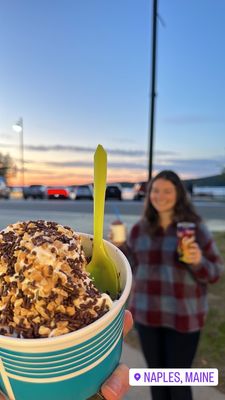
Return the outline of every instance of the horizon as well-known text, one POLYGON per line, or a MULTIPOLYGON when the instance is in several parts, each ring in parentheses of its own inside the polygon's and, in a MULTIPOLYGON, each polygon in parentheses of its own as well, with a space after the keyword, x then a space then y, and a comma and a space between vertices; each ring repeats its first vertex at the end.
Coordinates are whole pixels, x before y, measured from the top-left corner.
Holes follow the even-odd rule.
MULTIPOLYGON (((31 183, 24 185, 24 187, 32 185, 43 185, 49 187, 53 186, 54 187, 62 187, 67 186, 65 187, 72 186, 88 185, 92 185, 94 184, 93 179, 90 181, 85 181, 81 183, 77 183, 63 184, 62 183, 56 184, 51 183, 51 184, 44 183, 40 183, 40 180, 35 183, 31 183)), ((130 184, 134 185, 142 182, 144 182, 140 180, 136 181, 124 180, 116 180, 118 181, 113 180, 109 181, 107 178, 107 184, 130 184)), ((221 172, 220 174, 205 176, 198 177, 194 178, 180 179, 183 181, 192 181, 202 179, 208 179, 222 175, 225 175, 225 172, 221 172)), ((19 187, 22 185, 12 184, 14 185, 8 184, 8 186, 13 187, 19 187)), ((147 180, 143 180, 147 183, 149 181, 147 180)), ((157 174, 153 174, 153 178, 155 175, 157 174)))

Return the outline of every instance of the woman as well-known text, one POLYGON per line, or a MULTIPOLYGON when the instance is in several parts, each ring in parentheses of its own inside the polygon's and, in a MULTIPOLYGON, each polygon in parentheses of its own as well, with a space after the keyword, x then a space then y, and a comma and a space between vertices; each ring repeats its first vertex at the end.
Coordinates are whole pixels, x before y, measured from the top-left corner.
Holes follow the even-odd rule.
MULTIPOLYGON (((178 176, 173 171, 162 171, 151 180, 147 192, 143 218, 132 228, 127 243, 119 246, 130 259, 134 275, 134 285, 130 301, 130 308, 134 318, 145 358, 149 368, 190 368, 197 349, 201 330, 204 324, 207 311, 207 283, 215 283, 219 278, 223 269, 222 261, 211 235, 192 206, 190 198, 178 176), (179 261, 177 250, 178 242, 176 228, 177 223, 183 221, 196 223, 195 238, 186 239, 185 245, 187 249, 184 262, 179 261)), ((186 386, 152 386, 151 391, 153 400, 192 400, 191 388, 186 386)))

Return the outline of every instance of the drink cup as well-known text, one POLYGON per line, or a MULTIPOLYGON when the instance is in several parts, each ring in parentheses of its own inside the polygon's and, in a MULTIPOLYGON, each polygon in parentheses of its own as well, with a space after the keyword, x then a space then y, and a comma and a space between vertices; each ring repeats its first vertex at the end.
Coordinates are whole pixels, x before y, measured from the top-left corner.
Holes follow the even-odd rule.
POLYGON ((186 247, 183 241, 184 238, 191 238, 195 239, 195 234, 196 224, 192 222, 179 222, 177 225, 178 249, 177 247, 177 249, 179 257, 179 260, 183 262, 186 262, 186 257, 187 245, 186 247))
MULTIPOLYGON (((131 288, 131 271, 128 261, 121 251, 109 242, 103 241, 108 253, 115 262, 120 281, 121 295, 119 299, 114 302, 112 309, 90 325, 70 333, 50 338, 32 339, 24 339, 0 335, 0 389, 12 400, 47 400, 51 399, 58 400, 85 400, 98 392, 102 384, 117 366, 121 355, 123 322, 125 304, 131 288)), ((90 235, 80 234, 86 255, 91 256, 93 240, 90 235)))
POLYGON ((126 241, 126 235, 127 235, 125 223, 124 225, 120 219, 113 221, 110 226, 110 236, 113 243, 122 243, 126 241))

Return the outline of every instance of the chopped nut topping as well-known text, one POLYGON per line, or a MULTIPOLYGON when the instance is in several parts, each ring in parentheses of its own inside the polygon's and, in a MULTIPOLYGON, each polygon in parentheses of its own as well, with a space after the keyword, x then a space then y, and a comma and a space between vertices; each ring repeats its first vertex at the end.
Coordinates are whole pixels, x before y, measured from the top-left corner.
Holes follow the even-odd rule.
POLYGON ((94 285, 85 269, 87 262, 81 243, 81 237, 71 229, 53 222, 38 220, 18 223, 9 225, 6 229, 0 232, 0 335, 11 335, 21 338, 36 338, 58 336, 81 328, 96 320, 108 311, 111 305, 111 300, 106 301, 105 296, 101 295, 94 285))

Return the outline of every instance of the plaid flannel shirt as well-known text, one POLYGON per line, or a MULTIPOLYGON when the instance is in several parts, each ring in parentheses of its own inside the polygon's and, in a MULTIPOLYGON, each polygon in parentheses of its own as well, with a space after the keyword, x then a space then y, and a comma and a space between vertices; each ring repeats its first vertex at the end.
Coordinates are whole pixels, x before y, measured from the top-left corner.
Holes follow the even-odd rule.
POLYGON ((130 309, 136 322, 146 325, 160 327, 169 327, 181 332, 191 332, 200 330, 203 327, 208 308, 207 301, 207 284, 216 282, 219 278, 223 270, 223 263, 211 234, 203 223, 198 224, 196 231, 196 240, 202 251, 203 256, 200 264, 196 266, 182 263, 178 259, 177 248, 178 242, 176 234, 176 224, 171 224, 165 231, 160 227, 152 239, 144 228, 143 221, 139 221, 131 230, 127 243, 121 249, 126 255, 130 261, 134 275, 134 282, 130 300, 130 309))

